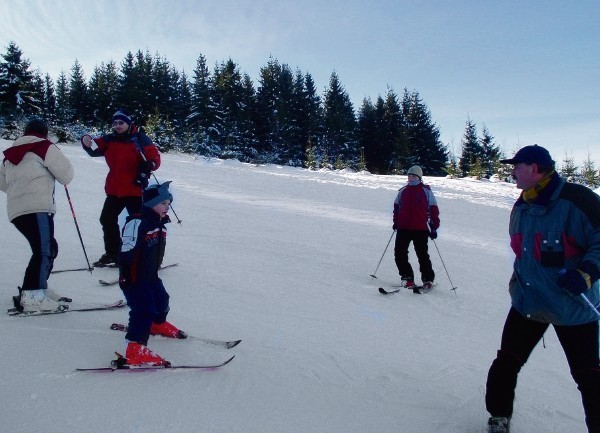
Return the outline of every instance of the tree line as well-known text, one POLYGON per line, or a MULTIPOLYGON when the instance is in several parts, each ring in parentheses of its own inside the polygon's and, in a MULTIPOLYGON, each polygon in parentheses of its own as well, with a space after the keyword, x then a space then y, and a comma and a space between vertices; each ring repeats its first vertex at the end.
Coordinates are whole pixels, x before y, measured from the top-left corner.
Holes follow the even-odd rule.
POLYGON ((400 96, 390 87, 384 96, 364 99, 356 111, 337 73, 332 71, 328 85, 320 95, 310 73, 304 73, 272 58, 260 69, 257 84, 231 59, 217 63, 211 70, 203 55, 199 55, 191 76, 179 71, 164 57, 146 52, 128 53, 119 65, 113 60, 97 64, 88 80, 80 63, 76 59, 68 75, 63 71, 56 80, 38 70, 33 71, 16 43, 10 42, 0 64, 0 133, 3 138, 15 138, 24 120, 33 116, 44 117, 60 141, 77 140, 83 131, 91 130, 100 133, 110 130, 110 117, 119 107, 129 110, 138 125, 142 125, 164 152, 172 150, 222 158, 235 158, 245 162, 272 163, 313 168, 349 168, 381 174, 403 173, 409 167, 418 163, 428 175, 488 176, 502 171, 497 162, 502 155, 492 136, 485 127, 481 138, 476 135, 476 124, 467 120, 460 158, 455 158, 440 139, 440 132, 419 93, 405 88, 400 96))

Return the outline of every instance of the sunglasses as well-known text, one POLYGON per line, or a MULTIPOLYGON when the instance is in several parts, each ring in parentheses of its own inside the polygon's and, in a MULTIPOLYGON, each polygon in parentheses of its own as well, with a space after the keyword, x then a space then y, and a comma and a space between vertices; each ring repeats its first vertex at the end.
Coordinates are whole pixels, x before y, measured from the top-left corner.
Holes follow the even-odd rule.
POLYGON ((114 121, 112 125, 115 126, 121 126, 126 124, 126 122, 119 120, 115 120, 117 121, 114 121))

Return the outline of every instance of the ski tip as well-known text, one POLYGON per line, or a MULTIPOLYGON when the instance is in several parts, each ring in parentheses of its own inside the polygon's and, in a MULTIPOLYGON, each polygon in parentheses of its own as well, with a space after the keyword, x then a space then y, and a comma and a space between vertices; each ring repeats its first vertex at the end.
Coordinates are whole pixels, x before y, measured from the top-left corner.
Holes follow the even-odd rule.
POLYGON ((372 274, 369 276, 375 279, 377 279, 376 275, 372 274))
POLYGON ((235 347, 240 344, 242 340, 241 339, 239 340, 235 340, 227 343, 226 347, 228 348, 226 349, 230 349, 234 347, 235 347))
POLYGON ((232 355, 230 358, 220 365, 221 366, 227 365, 229 363, 234 359, 236 355, 232 355))

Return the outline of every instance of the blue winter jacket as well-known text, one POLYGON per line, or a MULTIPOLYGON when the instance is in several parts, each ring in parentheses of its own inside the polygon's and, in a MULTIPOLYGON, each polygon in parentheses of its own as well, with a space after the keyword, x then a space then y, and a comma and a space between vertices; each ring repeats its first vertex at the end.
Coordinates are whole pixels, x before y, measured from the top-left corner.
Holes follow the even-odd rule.
POLYGON ((161 220, 158 214, 146 207, 142 207, 141 213, 128 216, 122 231, 122 245, 118 260, 120 271, 120 283, 122 290, 132 286, 153 284, 161 281, 158 275, 159 269, 163 259, 166 244, 167 230, 165 224, 171 221, 168 216, 161 220))
MULTIPOLYGON (((588 188, 565 182, 556 172, 547 187, 542 190, 533 204, 527 203, 520 197, 512 209, 509 228, 512 248, 515 254, 514 268, 509 287, 513 307, 523 315, 533 320, 558 325, 577 325, 599 320, 598 317, 582 297, 573 295, 557 284, 558 274, 561 269, 577 269, 585 260, 600 269, 600 197, 588 188)), ((596 306, 600 305, 599 282, 595 281, 591 287, 583 294, 596 306)))

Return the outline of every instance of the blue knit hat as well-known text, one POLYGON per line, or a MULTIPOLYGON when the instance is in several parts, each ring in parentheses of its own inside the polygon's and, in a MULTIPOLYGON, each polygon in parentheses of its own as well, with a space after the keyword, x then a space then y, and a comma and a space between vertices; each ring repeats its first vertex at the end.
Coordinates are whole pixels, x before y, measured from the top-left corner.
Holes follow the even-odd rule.
POLYGON ((146 188, 143 192, 143 206, 151 208, 164 201, 169 199, 172 204, 173 197, 168 188, 171 181, 168 181, 161 184, 153 184, 146 188))
POLYGON ((114 114, 112 118, 112 121, 119 120, 124 121, 127 125, 131 125, 132 121, 132 120, 128 111, 123 109, 118 109, 114 114))

